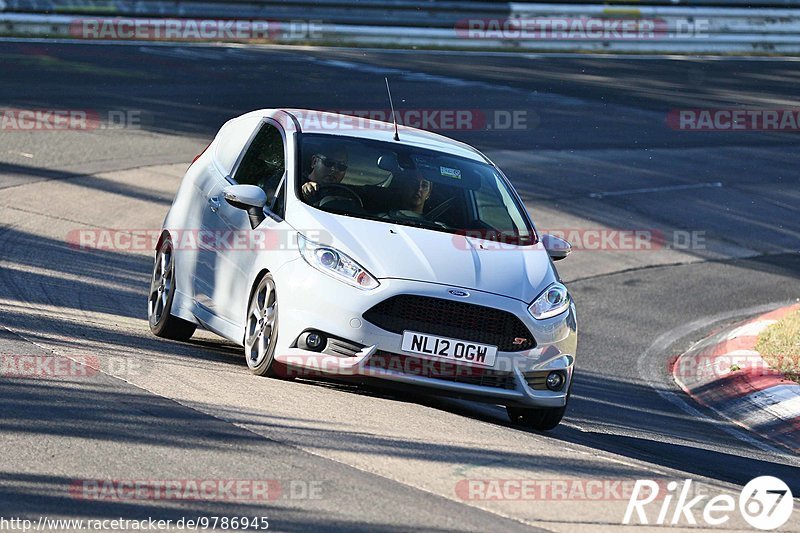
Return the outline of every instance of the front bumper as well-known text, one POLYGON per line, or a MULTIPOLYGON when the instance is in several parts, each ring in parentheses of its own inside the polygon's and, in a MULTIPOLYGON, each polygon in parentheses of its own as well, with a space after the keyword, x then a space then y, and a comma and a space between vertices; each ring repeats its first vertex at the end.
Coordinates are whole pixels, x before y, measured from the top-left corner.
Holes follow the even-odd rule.
POLYGON ((469 303, 503 310, 514 314, 524 323, 536 340, 536 346, 529 350, 514 352, 498 351, 492 369, 461 363, 450 362, 404 352, 401 348, 402 335, 386 331, 365 320, 362 315, 373 306, 395 295, 408 294, 465 302, 463 298, 452 296, 446 291, 452 287, 431 283, 394 279, 381 279, 379 287, 371 291, 363 291, 340 282, 312 268, 301 259, 276 274, 280 302, 279 339, 275 359, 289 368, 293 375, 319 375, 349 379, 368 378, 383 380, 486 402, 527 407, 554 408, 564 406, 572 379, 577 341, 577 328, 574 304, 564 313, 546 320, 536 321, 527 311, 528 304, 515 299, 470 289, 469 303), (311 328, 365 346, 351 357, 342 357, 296 348, 294 343, 301 333, 311 328), (461 374, 462 370, 478 375, 488 372, 495 376, 502 376, 502 380, 458 379, 449 374, 433 375, 419 365, 419 361, 433 365, 449 365, 449 370, 461 374), (530 378, 546 374, 551 371, 562 371, 566 378, 565 386, 559 391, 552 391, 537 385, 542 381, 530 378), (397 358, 400 364, 385 364, 387 359, 397 358))

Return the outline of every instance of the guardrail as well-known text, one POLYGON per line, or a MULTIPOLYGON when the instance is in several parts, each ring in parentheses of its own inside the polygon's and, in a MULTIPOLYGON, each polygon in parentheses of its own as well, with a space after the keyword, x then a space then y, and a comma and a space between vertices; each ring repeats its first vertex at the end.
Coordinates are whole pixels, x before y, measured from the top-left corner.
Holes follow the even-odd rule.
POLYGON ((452 28, 459 19, 481 16, 502 17, 508 16, 510 9, 508 2, 433 2, 425 0, 323 0, 319 1, 303 0, 289 0, 282 2, 258 0, 230 0, 219 2, 167 0, 0 0, 0 7, 5 2, 5 7, 2 11, 22 13, 131 16, 142 17, 219 18, 284 20, 317 19, 329 24, 340 24, 452 28))
POLYGON ((274 11, 270 2, 241 4, 257 10, 258 16, 242 16, 237 5, 235 12, 218 10, 231 4, 195 4, 191 2, 154 2, 143 0, 131 3, 118 3, 130 7, 128 11, 101 11, 85 16, 0 12, 0 33, 14 36, 48 36, 101 39, 134 39, 143 37, 119 31, 122 23, 151 28, 170 20, 183 29, 192 22, 240 20, 250 24, 260 21, 270 28, 258 35, 246 34, 244 38, 210 35, 155 32, 143 32, 145 39, 202 41, 216 40, 404 47, 408 46, 533 51, 584 51, 698 53, 755 53, 800 54, 800 9, 779 8, 733 8, 674 6, 636 6, 568 4, 425 2, 424 12, 419 1, 381 2, 373 0, 358 4, 357 14, 348 2, 326 2, 298 13, 299 2, 283 4, 284 11, 274 11), (400 14, 389 23, 366 8, 388 3, 400 14), (117 33, 86 35, 86 20, 108 24, 117 33), (328 12, 336 7, 336 18, 328 12))
MULTIPOLYGON (((106 12, 149 14, 166 13, 173 14, 182 9, 189 13, 210 10, 217 13, 234 11, 241 14, 252 10, 301 14, 310 10, 323 10, 332 17, 367 14, 375 20, 382 18, 387 21, 399 14, 417 11, 423 16, 444 12, 465 13, 476 11, 509 12, 509 0, 224 0, 213 2, 205 0, 0 0, 0 11, 27 12, 54 14, 89 14, 99 12, 106 12)), ((661 6, 665 7, 686 6, 697 6, 731 8, 800 8, 800 0, 609 0, 603 3, 612 6, 661 6)), ((595 5, 599 0, 571 0, 572 5, 595 5)), ((526 4, 545 5, 553 2, 547 0, 527 1, 526 4)), ((330 21, 345 22, 337 19, 330 21)))

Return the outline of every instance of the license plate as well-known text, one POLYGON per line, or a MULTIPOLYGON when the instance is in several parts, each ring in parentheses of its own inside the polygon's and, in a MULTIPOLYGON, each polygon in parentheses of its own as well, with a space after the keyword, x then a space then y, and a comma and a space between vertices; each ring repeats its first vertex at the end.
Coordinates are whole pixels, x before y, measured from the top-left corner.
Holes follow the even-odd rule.
POLYGON ((490 367, 494 365, 497 350, 496 346, 482 344, 410 331, 404 331, 402 339, 402 351, 429 356, 458 362, 490 367))

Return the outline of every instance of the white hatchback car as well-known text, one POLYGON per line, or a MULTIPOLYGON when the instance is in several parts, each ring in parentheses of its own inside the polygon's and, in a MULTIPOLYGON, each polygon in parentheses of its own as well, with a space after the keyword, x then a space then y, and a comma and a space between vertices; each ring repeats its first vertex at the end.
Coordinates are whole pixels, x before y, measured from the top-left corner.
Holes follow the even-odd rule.
POLYGON ((304 110, 265 110, 255 111, 229 121, 188 169, 166 218, 157 247, 148 307, 151 331, 161 337, 187 341, 199 325, 244 347, 247 364, 254 374, 278 377, 319 376, 371 381, 504 405, 512 421, 542 430, 556 427, 564 413, 571 389, 577 341, 575 306, 551 261, 568 255, 569 243, 548 235, 537 235, 520 198, 498 168, 476 149, 445 137, 420 130, 343 115, 304 110))

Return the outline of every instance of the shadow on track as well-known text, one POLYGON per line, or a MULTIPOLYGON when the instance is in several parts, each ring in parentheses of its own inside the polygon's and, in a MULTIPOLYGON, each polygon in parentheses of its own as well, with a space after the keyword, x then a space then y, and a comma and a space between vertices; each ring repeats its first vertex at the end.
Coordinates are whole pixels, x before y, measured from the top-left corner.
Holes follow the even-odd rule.
MULTIPOLYGON (((169 342, 150 336, 145 319, 145 302, 150 265, 150 257, 103 251, 79 251, 61 242, 6 228, 0 234, 0 243, 18 269, 0 271, 0 297, 8 302, 4 323, 21 326, 33 340, 46 339, 48 343, 76 350, 90 342, 107 344, 109 351, 151 351, 177 365, 192 365, 197 361, 221 363, 235 372, 247 372, 239 348, 222 341, 195 340, 188 343, 169 342), (92 311, 140 320, 141 334, 129 333, 90 319, 92 311), (47 312, 31 318, 31 306, 53 306, 75 311, 73 317, 47 312), (71 279, 54 275, 54 264, 71 279)), ((710 431, 705 421, 696 421, 662 401, 654 390, 628 379, 615 379, 581 368, 567 422, 575 415, 577 423, 595 427, 612 426, 615 433, 587 432, 564 426, 548 433, 548 437, 591 447, 709 477, 739 483, 747 482, 754 471, 779 473, 788 484, 800 488, 797 469, 715 450, 734 446, 722 431, 710 431), (729 464, 724 471, 704 468, 706 464, 729 464), (680 444, 668 443, 668 439, 680 440, 680 444)), ((97 438, 151 441, 160 437, 143 427, 114 426, 112 412, 80 413, 79 406, 102 404, 102 388, 63 389, 50 385, 46 394, 35 385, 7 382, 3 396, 6 416, 4 429, 69 435, 77 425, 94 432, 97 438), (30 413, 52 403, 72 403, 72 410, 62 405, 56 418, 42 417, 42 427, 30 423, 30 413), (30 396, 38 393, 48 398, 47 404, 38 405, 30 396), (14 420, 10 413, 24 413, 24 419, 14 420)), ((331 449, 354 449, 366 454, 390 453, 462 464, 484 461, 507 461, 533 470, 545 467, 582 476, 598 466, 595 462, 567 467, 550 463, 546 457, 531 457, 524 454, 498 454, 493 458, 456 445, 443 450, 410 440, 385 439, 344 430, 330 432, 326 439, 331 449)), ((291 386, 329 387, 359 395, 371 395, 407 402, 414 402, 499 425, 511 427, 502 409, 477 407, 419 393, 324 381, 299 381, 291 386)), ((254 413, 226 412, 229 422, 254 424, 253 417, 262 417, 264 424, 283 426, 297 434, 323 431, 295 426, 291 420, 276 420, 254 413)), ((747 262, 735 268, 760 269, 778 277, 796 275, 798 265, 772 259, 747 262)), ((185 441, 177 430, 164 444, 182 446, 185 441)), ((591 343, 593 325, 591 320, 583 338, 591 343)), ((228 437, 221 433, 217 446, 228 437)), ((136 404, 137 397, 122 401, 136 404)), ((141 371, 148 371, 146 358, 141 371)), ((170 413, 158 415, 170 420, 170 413)))
MULTIPOLYGON (((45 168, 0 162, 0 175, 10 179, 11 186, 17 186, 23 183, 27 185, 38 181, 57 180, 70 180, 70 184, 88 189, 88 191, 99 191, 114 194, 128 198, 132 198, 168 207, 172 202, 172 198, 154 193, 152 190, 134 185, 111 181, 98 176, 67 172, 62 170, 53 170, 45 168)), ((51 203, 53 199, 45 199, 45 205, 51 203)), ((0 185, 0 191, 6 186, 0 185)))

